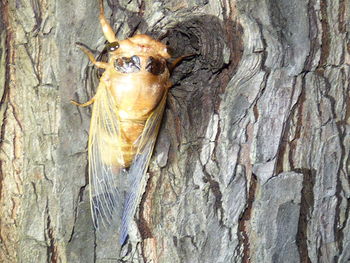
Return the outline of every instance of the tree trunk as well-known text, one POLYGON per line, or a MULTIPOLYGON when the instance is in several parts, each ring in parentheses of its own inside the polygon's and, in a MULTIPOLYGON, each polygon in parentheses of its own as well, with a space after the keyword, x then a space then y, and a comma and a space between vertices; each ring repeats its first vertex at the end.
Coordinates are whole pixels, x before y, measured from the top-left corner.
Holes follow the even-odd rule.
POLYGON ((174 55, 197 54, 177 67, 172 77, 173 87, 168 97, 165 114, 149 169, 147 185, 138 207, 127 244, 121 248, 114 236, 106 238, 96 235, 91 221, 87 173, 87 145, 90 109, 78 108, 70 103, 71 99, 86 101, 93 96, 97 80, 96 73, 86 57, 73 43, 82 42, 99 54, 105 43, 98 20, 98 0, 57 1, 53 0, 2 0, 0 28, 0 123, 1 127, 0 156, 0 212, 0 262, 121 262, 175 262, 188 263, 223 262, 349 262, 350 258, 349 184, 350 114, 349 91, 350 67, 350 0, 235 0, 162 0, 158 1, 114 0, 105 1, 106 11, 119 38, 123 39, 138 32, 161 38, 176 50, 174 55))

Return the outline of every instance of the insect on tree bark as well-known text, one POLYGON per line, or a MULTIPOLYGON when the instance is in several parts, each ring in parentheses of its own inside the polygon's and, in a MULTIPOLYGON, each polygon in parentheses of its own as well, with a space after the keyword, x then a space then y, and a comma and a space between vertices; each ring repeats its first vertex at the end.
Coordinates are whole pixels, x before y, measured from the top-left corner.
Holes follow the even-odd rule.
POLYGON ((128 229, 136 208, 142 190, 141 181, 147 170, 162 118, 168 90, 171 85, 169 80, 170 72, 185 56, 177 58, 168 66, 167 59, 171 58, 166 45, 144 34, 139 34, 124 40, 118 40, 111 26, 105 17, 104 12, 103 0, 99 0, 100 8, 100 14, 99 18, 105 38, 109 42, 106 46, 109 56, 108 62, 96 61, 92 53, 85 47, 78 43, 78 45, 96 67, 105 70, 100 79, 96 94, 91 100, 82 104, 72 101, 76 106, 88 106, 94 103, 91 117, 88 148, 90 196, 91 208, 94 224, 98 232, 108 231, 109 227, 115 227, 114 218, 119 210, 122 193, 115 178, 128 176, 131 180, 123 210, 122 221, 120 228, 120 245, 125 243, 128 233, 128 229))

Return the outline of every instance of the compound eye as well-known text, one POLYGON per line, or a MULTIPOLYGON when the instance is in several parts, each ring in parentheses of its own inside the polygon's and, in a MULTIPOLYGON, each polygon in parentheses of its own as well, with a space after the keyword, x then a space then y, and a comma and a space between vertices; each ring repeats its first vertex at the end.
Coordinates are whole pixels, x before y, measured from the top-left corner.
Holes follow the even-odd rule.
POLYGON ((106 47, 107 51, 110 52, 116 51, 119 47, 119 43, 117 42, 113 42, 106 45, 106 47))

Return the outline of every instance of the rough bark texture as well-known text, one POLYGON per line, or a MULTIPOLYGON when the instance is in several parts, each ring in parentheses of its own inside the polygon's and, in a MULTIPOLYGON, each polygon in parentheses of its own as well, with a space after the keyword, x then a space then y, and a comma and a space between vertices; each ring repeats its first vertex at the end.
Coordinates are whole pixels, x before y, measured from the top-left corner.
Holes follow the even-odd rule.
POLYGON ((84 101, 93 96, 96 77, 85 55, 73 45, 78 41, 100 52, 105 42, 98 21, 98 5, 96 0, 57 1, 53 0, 2 0, 0 23, 0 123, 1 127, 0 156, 0 262, 119 262, 182 262, 186 263, 229 262, 350 262, 349 175, 350 123, 349 83, 350 75, 350 0, 173 0, 145 1, 109 0, 105 10, 120 38, 125 38, 137 31, 164 38, 174 49, 176 55, 196 53, 196 57, 181 64, 173 75, 174 86, 169 96, 163 123, 149 170, 148 183, 137 211, 128 244, 120 249, 117 239, 96 237, 90 218, 87 177, 87 144, 90 110, 77 108, 68 102, 73 98, 84 101))

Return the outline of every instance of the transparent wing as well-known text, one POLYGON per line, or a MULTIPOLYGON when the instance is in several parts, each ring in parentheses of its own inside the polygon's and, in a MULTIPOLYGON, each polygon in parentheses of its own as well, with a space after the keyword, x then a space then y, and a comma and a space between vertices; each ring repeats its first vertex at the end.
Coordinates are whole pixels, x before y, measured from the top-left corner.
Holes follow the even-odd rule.
POLYGON ((121 227, 120 228, 120 245, 124 244, 128 235, 129 226, 134 214, 141 195, 141 193, 144 188, 146 182, 143 178, 147 171, 148 166, 153 150, 157 136, 161 121, 165 106, 167 93, 165 93, 161 101, 157 107, 151 115, 147 120, 143 132, 141 136, 137 141, 138 147, 138 151, 128 172, 131 184, 130 185, 124 205, 121 227))
POLYGON ((112 97, 109 91, 102 82, 100 82, 95 97, 90 126, 88 150, 89 156, 89 173, 90 193, 91 209, 95 228, 101 233, 103 228, 107 229, 112 225, 116 225, 116 215, 120 215, 122 208, 122 197, 118 186, 121 177, 125 176, 125 171, 119 166, 117 161, 120 156, 120 149, 118 143, 119 134, 118 130, 119 124, 115 105, 112 97))

